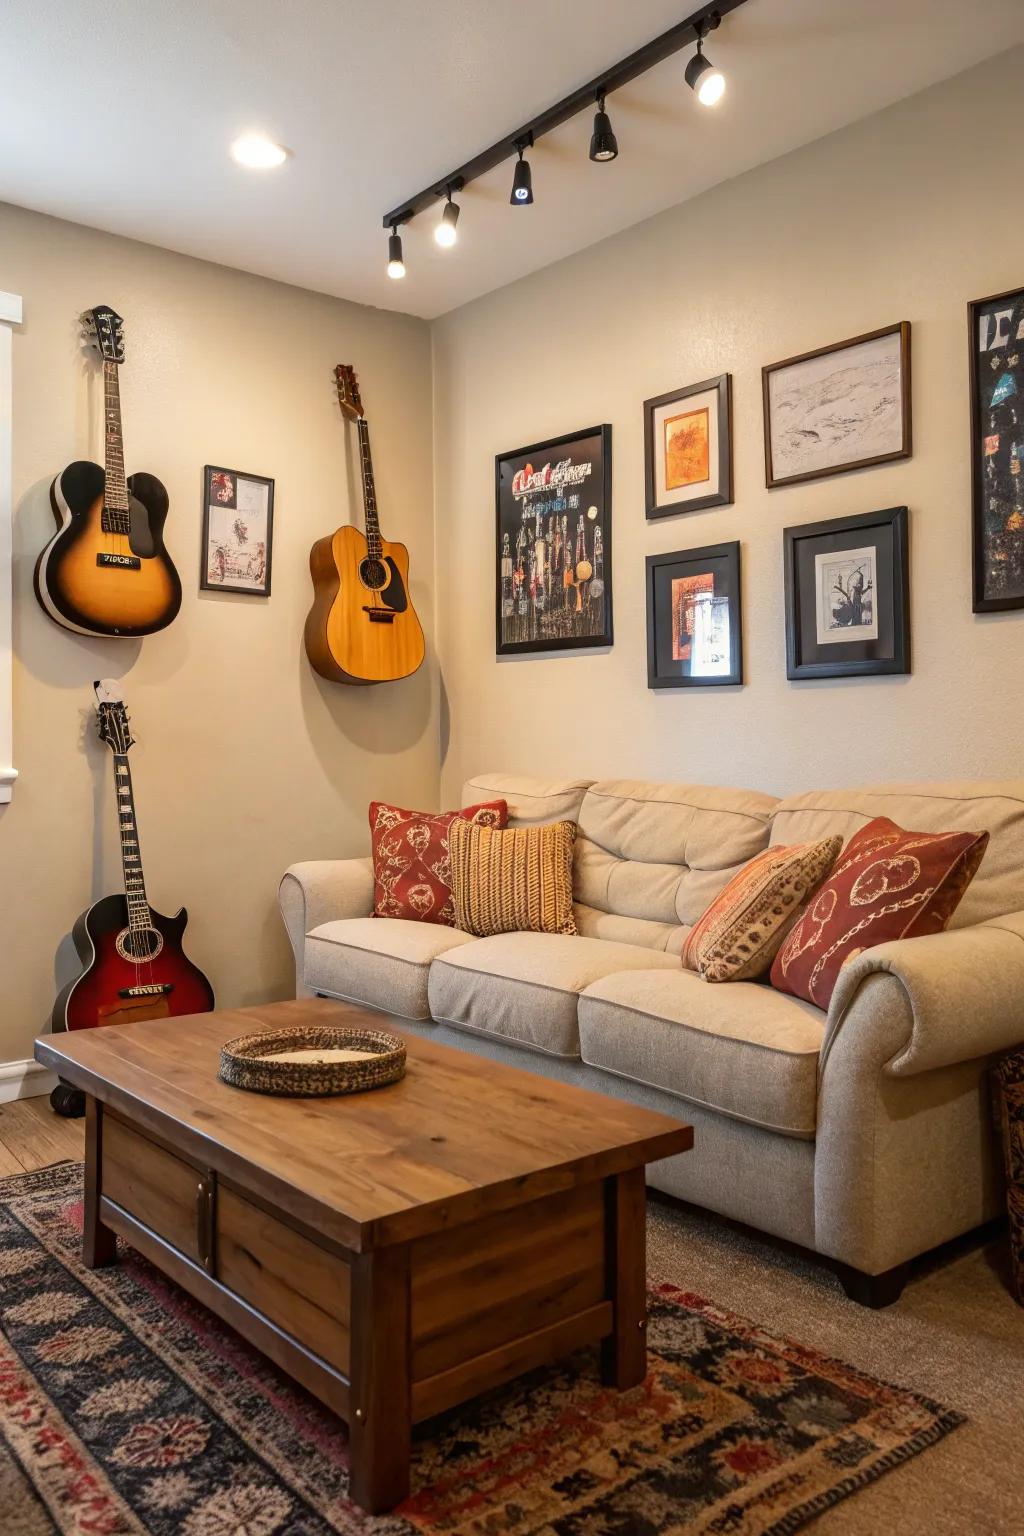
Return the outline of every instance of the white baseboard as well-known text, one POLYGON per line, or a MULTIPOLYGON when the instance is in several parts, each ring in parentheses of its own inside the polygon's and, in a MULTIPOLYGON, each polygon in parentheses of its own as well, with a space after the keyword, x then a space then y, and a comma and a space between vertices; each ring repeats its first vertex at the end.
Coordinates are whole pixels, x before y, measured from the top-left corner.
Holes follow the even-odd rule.
POLYGON ((57 1075, 33 1060, 0 1062, 0 1103, 9 1102, 19 1099, 49 1094, 57 1083, 57 1075))

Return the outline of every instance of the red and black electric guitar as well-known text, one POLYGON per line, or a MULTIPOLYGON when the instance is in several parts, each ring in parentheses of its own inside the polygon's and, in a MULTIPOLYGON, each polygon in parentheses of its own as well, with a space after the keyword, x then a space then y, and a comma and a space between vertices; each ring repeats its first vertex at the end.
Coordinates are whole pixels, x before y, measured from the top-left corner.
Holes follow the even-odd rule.
MULTIPOLYGON (((75 922, 72 935, 83 971, 60 992, 52 1013, 52 1030, 76 1030, 118 1023, 212 1011, 215 997, 207 977, 185 956, 181 941, 188 920, 184 907, 171 917, 155 911, 147 900, 128 752, 133 744, 126 708, 114 683, 97 681, 98 731, 113 753, 116 799, 125 893, 108 895, 90 906, 75 922)), ((56 1112, 72 1117, 82 1112, 83 1098, 77 1091, 61 1083, 50 1097, 56 1112)))

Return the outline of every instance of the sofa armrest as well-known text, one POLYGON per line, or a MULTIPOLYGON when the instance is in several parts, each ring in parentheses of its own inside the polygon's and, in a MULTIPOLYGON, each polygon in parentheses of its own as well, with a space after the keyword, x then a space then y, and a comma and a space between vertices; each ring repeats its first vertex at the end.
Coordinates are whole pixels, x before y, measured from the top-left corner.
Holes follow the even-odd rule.
POLYGON ((309 931, 330 920, 371 916, 373 909, 373 860, 367 857, 358 859, 309 861, 293 864, 284 874, 279 889, 279 905, 295 958, 297 996, 309 995, 303 981, 305 936, 309 931))
POLYGON ((832 997, 821 1055, 823 1067, 862 985, 872 976, 889 975, 899 984, 909 1005, 910 1026, 883 1065, 883 1071, 894 1077, 912 1076, 1005 1051, 1024 1042, 1024 911, 972 926, 913 939, 894 941, 865 951, 842 970, 832 997))

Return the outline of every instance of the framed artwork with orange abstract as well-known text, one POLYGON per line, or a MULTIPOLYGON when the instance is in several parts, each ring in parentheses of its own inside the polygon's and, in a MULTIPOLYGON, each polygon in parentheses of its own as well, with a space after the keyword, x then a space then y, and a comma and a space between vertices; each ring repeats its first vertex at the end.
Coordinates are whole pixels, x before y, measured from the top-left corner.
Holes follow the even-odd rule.
POLYGON ((732 458, 731 375, 726 374, 644 401, 646 496, 646 517, 652 519, 731 504, 732 500, 732 458))
POLYGON ((646 558, 647 592, 648 687, 655 688, 737 685, 743 681, 740 573, 740 545, 736 541, 646 558))

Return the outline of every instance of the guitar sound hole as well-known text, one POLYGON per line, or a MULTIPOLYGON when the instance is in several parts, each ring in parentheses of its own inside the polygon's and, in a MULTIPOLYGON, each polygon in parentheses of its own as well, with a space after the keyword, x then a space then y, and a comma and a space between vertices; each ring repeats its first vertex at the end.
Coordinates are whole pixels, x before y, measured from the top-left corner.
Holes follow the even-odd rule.
POLYGON ((156 958, 163 948, 163 936, 154 928, 134 929, 126 928, 117 936, 116 949, 123 959, 137 965, 146 963, 156 958))
POLYGON ((367 558, 360 563, 359 570, 360 581, 368 588, 374 591, 380 591, 387 585, 389 577, 388 568, 382 560, 367 558))

